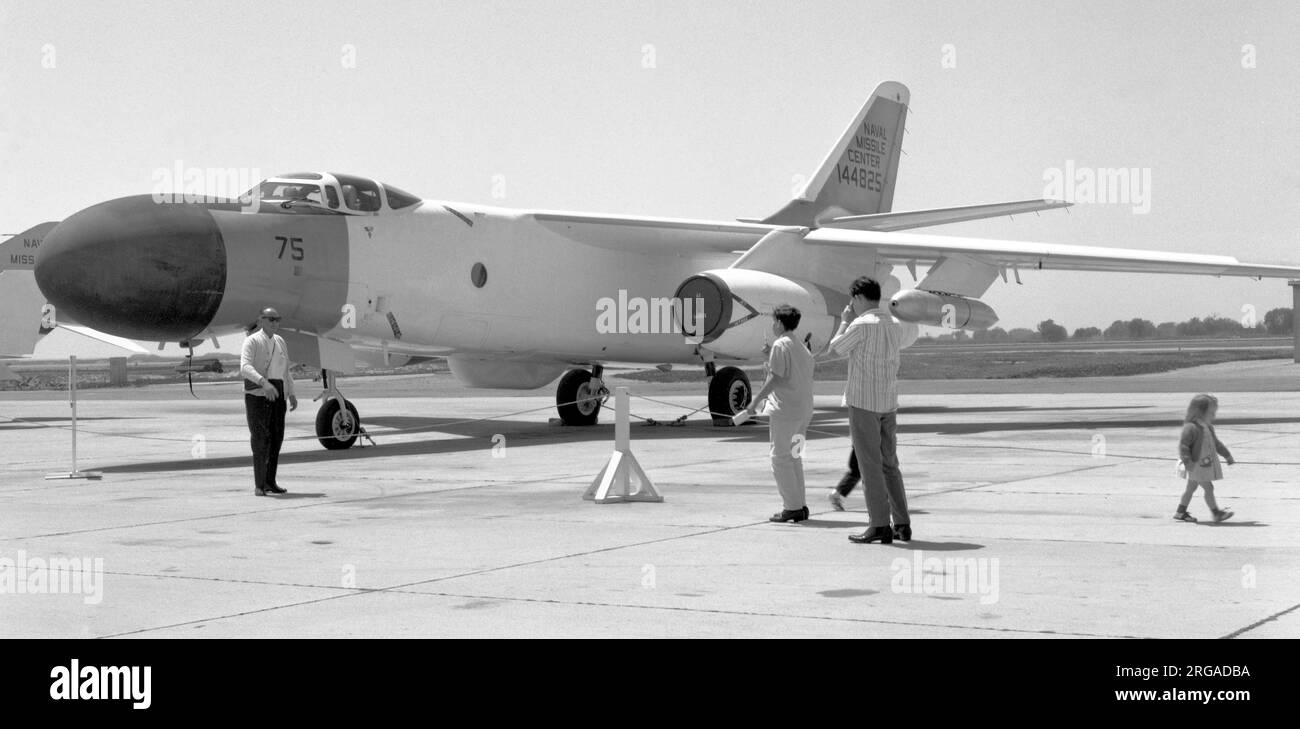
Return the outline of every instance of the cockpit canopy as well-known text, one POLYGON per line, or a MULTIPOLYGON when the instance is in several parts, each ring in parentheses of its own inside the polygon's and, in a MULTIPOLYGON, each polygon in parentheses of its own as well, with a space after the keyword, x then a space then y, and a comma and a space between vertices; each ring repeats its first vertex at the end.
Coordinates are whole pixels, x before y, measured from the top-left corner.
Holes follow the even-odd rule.
POLYGON ((282 207, 290 208, 296 205, 304 205, 354 215, 377 215, 386 212, 413 209, 422 203, 419 198, 396 187, 358 176, 339 174, 307 172, 280 175, 267 179, 245 195, 245 200, 255 194, 263 201, 281 203, 282 207))

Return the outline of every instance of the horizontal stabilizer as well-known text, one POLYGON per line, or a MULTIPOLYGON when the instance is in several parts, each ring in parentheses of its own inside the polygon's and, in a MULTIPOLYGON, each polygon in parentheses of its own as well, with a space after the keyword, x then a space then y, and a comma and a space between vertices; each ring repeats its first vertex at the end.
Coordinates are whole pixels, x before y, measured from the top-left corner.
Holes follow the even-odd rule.
POLYGON ((822 227, 869 231, 892 231, 934 226, 1069 207, 1072 203, 1054 200, 1033 200, 924 210, 837 217, 821 223, 822 227))
POLYGON ((70 332, 86 339, 119 348, 126 354, 134 355, 139 354, 152 354, 152 352, 135 341, 101 332, 88 327, 60 322, 60 327, 65 331, 70 332))

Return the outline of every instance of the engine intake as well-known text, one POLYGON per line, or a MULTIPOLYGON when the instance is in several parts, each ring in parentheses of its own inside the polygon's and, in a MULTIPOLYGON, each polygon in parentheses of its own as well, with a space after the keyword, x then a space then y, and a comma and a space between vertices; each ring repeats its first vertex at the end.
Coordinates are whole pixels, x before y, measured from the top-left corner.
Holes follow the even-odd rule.
POLYGON ((763 346, 771 341, 771 313, 779 304, 788 304, 798 309, 802 316, 795 338, 809 343, 814 353, 823 350, 834 331, 835 315, 847 300, 845 296, 808 283, 757 270, 728 268, 705 271, 689 277, 678 287, 675 297, 676 302, 697 301, 703 305, 693 307, 694 321, 683 321, 683 312, 692 313, 693 308, 678 306, 675 315, 679 324, 688 337, 717 354, 733 359, 754 360, 763 358, 763 346))

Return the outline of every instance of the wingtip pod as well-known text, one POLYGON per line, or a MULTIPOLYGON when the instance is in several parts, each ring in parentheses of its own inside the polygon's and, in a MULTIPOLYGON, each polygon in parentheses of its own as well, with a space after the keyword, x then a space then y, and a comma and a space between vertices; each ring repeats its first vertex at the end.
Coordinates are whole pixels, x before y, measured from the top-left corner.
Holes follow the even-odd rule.
POLYGON ((887 81, 878 85, 836 143, 802 192, 780 210, 762 221, 767 224, 817 227, 821 221, 848 215, 867 215, 888 212, 891 208, 910 92, 901 82, 887 81))

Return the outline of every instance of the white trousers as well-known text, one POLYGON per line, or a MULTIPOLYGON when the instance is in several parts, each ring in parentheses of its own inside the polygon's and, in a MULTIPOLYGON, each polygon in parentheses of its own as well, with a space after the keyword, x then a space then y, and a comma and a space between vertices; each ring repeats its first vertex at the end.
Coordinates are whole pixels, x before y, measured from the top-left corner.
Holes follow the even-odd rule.
POLYGON ((778 411, 771 414, 769 422, 771 467, 783 504, 783 510, 798 510, 806 506, 806 489, 804 477, 802 454, 804 450, 806 431, 811 419, 811 415, 791 417, 783 415, 778 411))

